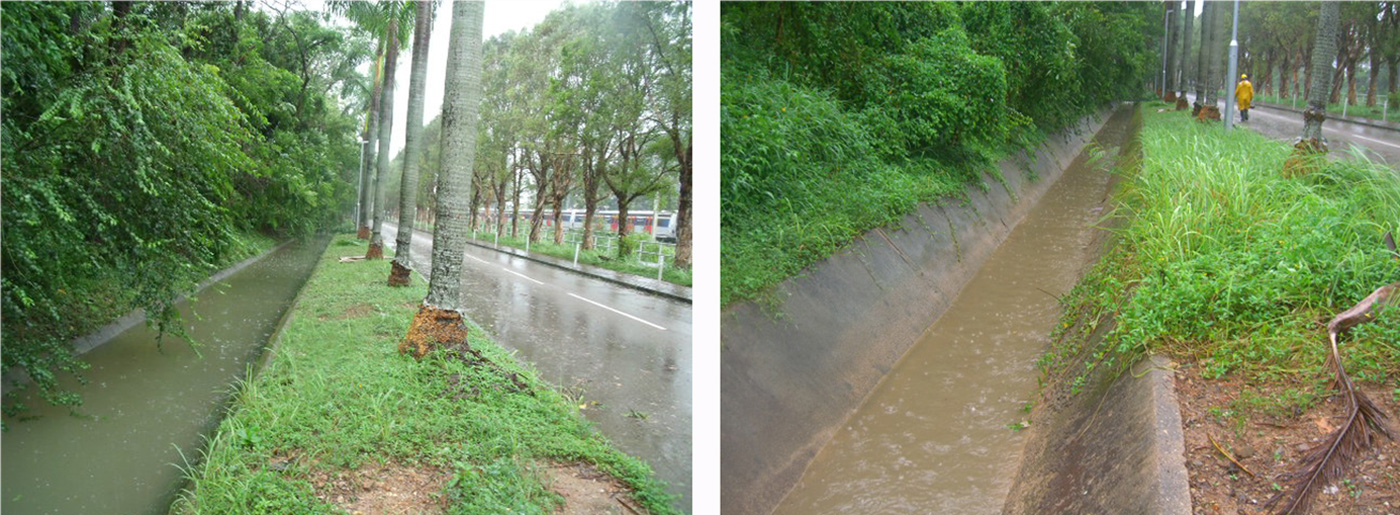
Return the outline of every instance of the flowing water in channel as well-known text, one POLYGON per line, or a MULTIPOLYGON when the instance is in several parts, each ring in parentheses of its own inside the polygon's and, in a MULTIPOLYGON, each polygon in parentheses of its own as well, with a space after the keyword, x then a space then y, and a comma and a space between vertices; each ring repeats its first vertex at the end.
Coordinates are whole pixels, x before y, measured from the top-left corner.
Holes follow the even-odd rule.
MULTIPOLYGON (((1027 419, 1023 407, 1036 396, 1036 361, 1046 349, 1061 311, 1056 299, 1074 285, 1092 253, 1094 225, 1101 218, 1111 182, 1103 163, 1089 167, 1082 152, 970 281, 946 313, 929 328, 811 462, 803 477, 774 512, 780 514, 854 513, 931 513, 998 514, 1012 481, 1022 445, 1021 435, 1007 426, 1027 419)), ((1111 155, 1135 133, 1131 107, 1118 108, 1094 140, 1111 155)))
POLYGON ((242 378, 313 269, 328 240, 293 243, 200 292, 193 313, 187 301, 178 305, 190 333, 201 345, 198 355, 185 341, 170 337, 158 348, 155 332, 139 324, 82 356, 92 367, 84 373, 89 384, 64 383, 82 395, 84 403, 70 414, 68 408, 45 406, 33 395, 25 399, 33 420, 5 418, 10 430, 3 435, 3 511, 6 515, 99 513, 122 514, 164 513, 183 481, 178 466, 198 456, 205 436, 220 420, 233 383, 242 378))

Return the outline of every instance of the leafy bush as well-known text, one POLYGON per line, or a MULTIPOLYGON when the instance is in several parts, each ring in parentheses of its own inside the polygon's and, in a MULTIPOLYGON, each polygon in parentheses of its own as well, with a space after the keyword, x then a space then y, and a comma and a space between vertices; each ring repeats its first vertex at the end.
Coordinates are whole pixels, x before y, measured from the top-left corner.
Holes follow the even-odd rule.
POLYGON ((1065 127, 1113 98, 1140 98, 1156 47, 1149 32, 1160 8, 1149 4, 1090 4, 902 2, 729 2, 721 5, 722 304, 751 297, 829 255, 865 231, 896 220, 918 205, 978 184, 994 158, 1019 145, 1034 145, 1048 131, 1065 127))

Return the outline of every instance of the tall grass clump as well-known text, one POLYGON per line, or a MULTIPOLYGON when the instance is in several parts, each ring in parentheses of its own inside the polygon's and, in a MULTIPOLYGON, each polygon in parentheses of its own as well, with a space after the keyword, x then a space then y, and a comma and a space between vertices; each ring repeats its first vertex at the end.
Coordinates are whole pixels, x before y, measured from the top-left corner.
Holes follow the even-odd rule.
MULTIPOLYGON (((1325 161, 1317 172, 1303 178, 1285 179, 1280 172, 1290 147, 1243 129, 1226 133, 1171 113, 1148 113, 1141 137, 1144 159, 1140 170, 1125 178, 1119 211, 1129 220, 1119 236, 1136 266, 1135 291, 1120 312, 1114 338, 1120 350, 1162 347, 1200 362, 1209 377, 1237 370, 1274 375, 1322 366, 1326 319, 1350 307, 1379 286, 1400 280, 1400 262, 1392 258, 1381 239, 1400 224, 1400 173, 1360 157, 1325 161)), ((1357 374, 1380 377, 1400 371, 1400 347, 1360 337, 1354 341, 1369 350, 1357 374)))

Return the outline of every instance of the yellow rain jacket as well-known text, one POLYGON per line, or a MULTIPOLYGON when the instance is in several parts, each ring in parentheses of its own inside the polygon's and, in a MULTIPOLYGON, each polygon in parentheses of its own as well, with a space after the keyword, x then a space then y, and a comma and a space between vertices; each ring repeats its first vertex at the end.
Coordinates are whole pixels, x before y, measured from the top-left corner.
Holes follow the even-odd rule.
POLYGON ((1237 86, 1235 93, 1239 109, 1242 110, 1250 109, 1253 95, 1253 88, 1251 83, 1247 80, 1241 80, 1237 86))

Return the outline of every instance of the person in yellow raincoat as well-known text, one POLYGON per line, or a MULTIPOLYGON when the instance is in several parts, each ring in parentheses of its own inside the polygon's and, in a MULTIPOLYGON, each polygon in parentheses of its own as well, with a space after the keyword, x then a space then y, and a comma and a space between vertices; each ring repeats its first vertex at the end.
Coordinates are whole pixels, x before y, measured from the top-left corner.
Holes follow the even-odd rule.
POLYGON ((1236 87, 1235 94, 1242 121, 1248 121, 1248 111, 1251 107, 1252 98, 1254 93, 1252 85, 1247 78, 1247 74, 1242 74, 1241 79, 1236 87))

